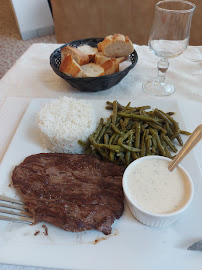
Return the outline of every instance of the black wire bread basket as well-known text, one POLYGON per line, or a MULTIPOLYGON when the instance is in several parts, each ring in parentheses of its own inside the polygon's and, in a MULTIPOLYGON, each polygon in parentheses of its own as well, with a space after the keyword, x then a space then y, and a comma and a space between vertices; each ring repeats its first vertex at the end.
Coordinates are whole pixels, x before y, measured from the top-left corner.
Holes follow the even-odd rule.
POLYGON ((130 56, 131 65, 130 65, 123 70, 109 75, 106 75, 98 77, 91 77, 77 78, 70 76, 67 75, 61 72, 59 69, 61 62, 61 48, 62 48, 68 45, 73 47, 77 47, 83 45, 88 45, 93 47, 97 47, 97 44, 102 41, 103 41, 103 38, 89 38, 91 39, 86 39, 78 40, 68 43, 65 44, 58 48, 51 54, 50 59, 50 64, 53 70, 56 74, 62 78, 67 82, 73 87, 81 91, 92 92, 100 91, 108 89, 118 84, 128 73, 136 64, 138 60, 138 56, 136 51, 134 50, 132 54, 130 56))

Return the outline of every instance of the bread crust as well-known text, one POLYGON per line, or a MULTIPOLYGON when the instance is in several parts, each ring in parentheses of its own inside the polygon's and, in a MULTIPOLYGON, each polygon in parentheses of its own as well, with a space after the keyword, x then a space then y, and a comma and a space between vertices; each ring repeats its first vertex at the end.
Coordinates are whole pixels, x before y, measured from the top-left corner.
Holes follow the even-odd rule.
POLYGON ((128 56, 130 54, 134 51, 134 48, 132 43, 128 36, 126 36, 119 34, 114 34, 113 36, 111 35, 107 36, 102 42, 98 44, 98 49, 103 52, 105 56, 114 57, 128 56), (121 49, 121 50, 118 49, 122 48, 121 49))
POLYGON ((73 58, 71 54, 66 53, 64 56, 63 60, 60 66, 59 70, 63 73, 69 76, 76 77, 86 77, 85 74, 79 65, 73 58))
POLYGON ((95 56, 98 51, 98 48, 92 47, 88 45, 82 45, 78 47, 78 49, 87 55, 88 55, 89 59, 89 62, 94 62, 94 60, 95 56))
POLYGON ((66 53, 70 54, 73 58, 79 65, 83 65, 89 63, 89 59, 88 55, 84 53, 80 50, 77 48, 69 46, 66 46, 61 49, 61 60, 62 62, 64 58, 66 53))
POLYGON ((107 75, 112 74, 116 72, 116 64, 115 60, 111 59, 109 60, 108 60, 101 65, 104 69, 104 74, 107 75))
POLYGON ((104 72, 104 68, 97 64, 93 63, 88 63, 90 64, 83 65, 82 67, 84 74, 85 72, 86 77, 97 77, 105 75, 104 72))
POLYGON ((119 64, 125 60, 125 57, 112 58, 112 57, 105 56, 102 52, 98 52, 95 57, 95 62, 96 64, 100 64, 104 69, 105 71, 105 75, 111 74, 119 71, 119 64))

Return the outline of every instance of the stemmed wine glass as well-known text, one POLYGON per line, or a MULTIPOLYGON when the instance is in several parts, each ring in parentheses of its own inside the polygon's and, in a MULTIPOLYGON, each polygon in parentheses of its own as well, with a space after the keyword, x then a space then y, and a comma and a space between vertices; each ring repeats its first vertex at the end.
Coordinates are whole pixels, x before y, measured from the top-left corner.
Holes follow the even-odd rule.
POLYGON ((148 81, 143 84, 143 90, 148 93, 152 95, 161 96, 166 96, 171 94, 175 91, 175 87, 171 82, 167 81, 165 77, 169 64, 168 59, 173 58, 179 55, 188 47, 189 41, 190 32, 192 16, 196 6, 192 3, 186 1, 176 0, 164 0, 166 1, 161 1, 156 4, 155 15, 153 25, 150 34, 148 45, 155 55, 161 58, 157 65, 158 69, 158 76, 153 80, 148 81))

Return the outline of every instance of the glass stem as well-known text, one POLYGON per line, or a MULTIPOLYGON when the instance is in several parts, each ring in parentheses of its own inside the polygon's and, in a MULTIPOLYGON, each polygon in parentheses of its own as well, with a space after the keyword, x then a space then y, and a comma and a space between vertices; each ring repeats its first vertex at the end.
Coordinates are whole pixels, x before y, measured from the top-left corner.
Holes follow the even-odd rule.
POLYGON ((158 69, 158 75, 155 80, 161 83, 165 83, 165 76, 169 66, 169 63, 167 59, 161 59, 158 63, 157 65, 158 69))

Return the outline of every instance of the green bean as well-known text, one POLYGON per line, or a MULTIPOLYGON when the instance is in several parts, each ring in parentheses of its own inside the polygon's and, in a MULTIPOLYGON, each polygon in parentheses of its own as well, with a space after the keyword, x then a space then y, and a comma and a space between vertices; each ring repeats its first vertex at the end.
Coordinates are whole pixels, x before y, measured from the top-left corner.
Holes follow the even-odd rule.
POLYGON ((124 149, 118 145, 114 145, 104 144, 99 144, 96 146, 103 148, 101 147, 106 148, 113 151, 118 152, 125 150, 124 149))
POLYGON ((113 162, 115 158, 115 154, 114 151, 110 151, 109 156, 111 162, 113 162))
POLYGON ((175 114, 174 112, 167 112, 166 114, 171 116, 175 114))
POLYGON ((167 117, 171 123, 170 127, 174 134, 172 135, 171 139, 172 141, 175 137, 176 138, 180 131, 178 123, 169 115, 168 115, 162 111, 160 109, 159 111, 167 117))
POLYGON ((107 104, 112 106, 113 108, 113 102, 107 101, 106 101, 107 104))
POLYGON ((97 140, 97 136, 98 137, 101 130, 103 126, 104 120, 105 119, 101 118, 98 126, 94 133, 94 139, 97 140))
POLYGON ((129 137, 129 135, 133 133, 133 130, 129 130, 127 133, 123 134, 122 135, 119 139, 118 142, 119 145, 121 143, 129 137))
MULTIPOLYGON (((114 161, 114 157, 115 155, 114 151, 110 151, 109 154, 110 161, 113 162, 114 161)), ((116 133, 114 133, 109 140, 109 145, 113 144, 113 142, 116 136, 116 133)))
POLYGON ((125 129, 124 124, 122 123, 124 123, 123 119, 120 119, 119 123, 120 123, 121 130, 124 131, 125 129))
POLYGON ((146 124, 145 122, 142 126, 142 130, 145 130, 148 126, 147 122, 146 124))
POLYGON ((161 141, 163 147, 164 147, 165 152, 166 156, 166 157, 171 158, 171 154, 167 147, 167 145, 165 141, 164 142, 163 137, 161 141))
POLYGON ((157 130, 150 127, 149 128, 149 132, 150 132, 152 136, 156 136, 158 134, 157 130))
POLYGON ((123 111, 125 111, 131 108, 130 107, 131 102, 127 102, 129 103, 121 110, 123 111))
POLYGON ((109 144, 113 144, 114 138, 116 137, 116 133, 114 133, 109 140, 109 144))
POLYGON ((108 144, 109 142, 109 134, 104 134, 104 144, 108 144))
POLYGON ((151 147, 152 149, 151 144, 151 140, 152 136, 150 135, 146 135, 146 153, 147 155, 151 155, 151 147))
POLYGON ((142 137, 141 142, 141 151, 140 155, 141 157, 145 156, 146 152, 145 140, 146 130, 145 130, 142 137))
POLYGON ((164 116, 165 119, 167 119, 167 123, 168 122, 171 129, 173 133, 171 136, 171 141, 175 139, 177 136, 178 142, 179 140, 180 145, 183 145, 181 138, 178 136, 180 131, 179 126, 179 124, 169 115, 160 110, 156 110, 155 108, 156 113, 164 116))
POLYGON ((183 134, 188 136, 192 134, 192 133, 182 130, 180 130, 180 134, 183 134))
POLYGON ((123 125, 126 130, 126 128, 127 127, 129 120, 130 122, 130 118, 125 118, 123 122, 123 125))
POLYGON ((152 136, 152 153, 155 154, 157 153, 157 144, 156 135, 154 136, 152 136))
POLYGON ((84 148, 86 148, 88 144, 86 141, 78 140, 78 143, 84 148))
POLYGON ((181 137, 179 133, 176 137, 176 138, 178 141, 181 147, 182 145, 183 147, 183 142, 181 137))
MULTIPOLYGON (((121 110, 125 107, 123 106, 117 102, 118 110, 121 110)), ((112 110, 113 108, 113 102, 108 101, 106 102, 107 104, 112 106, 112 110)))
POLYGON ((167 133, 167 130, 162 127, 158 124, 153 123, 149 123, 150 126, 156 129, 160 130, 164 133, 167 133))
POLYGON ((157 146, 159 150, 159 152, 160 152, 162 156, 166 156, 166 154, 164 148, 161 143, 161 141, 157 133, 156 138, 157 142, 157 146))
POLYGON ((111 126, 115 133, 120 134, 121 134, 121 131, 113 124, 111 124, 111 126))
POLYGON ((135 160, 139 158, 138 153, 134 152, 131 152, 131 153, 133 160, 135 160))
POLYGON ((108 160, 109 160, 109 158, 107 154, 98 146, 95 140, 91 135, 89 138, 89 139, 91 143, 94 147, 100 154, 102 157, 108 160))
POLYGON ((117 113, 118 107, 116 99, 113 103, 113 109, 112 120, 112 124, 114 124, 115 126, 117 118, 117 113))
POLYGON ((111 124, 110 124, 107 129, 105 133, 105 134, 109 134, 109 136, 113 134, 113 131, 111 127, 111 124))
POLYGON ((142 115, 147 116, 144 109, 142 107, 139 111, 139 114, 142 115))
POLYGON ((172 130, 174 134, 171 136, 171 140, 172 140, 177 137, 178 141, 179 141, 180 145, 183 145, 182 141, 180 140, 179 133, 180 131, 179 126, 177 122, 173 120, 173 123, 174 127, 173 128, 171 127, 172 130))
POLYGON ((177 149, 173 144, 168 136, 163 135, 162 137, 165 142, 170 148, 172 151, 176 153, 177 151, 177 149))
POLYGON ((144 110, 151 109, 151 106, 147 105, 146 106, 136 107, 135 106, 136 111, 138 111, 142 109, 144 110))
MULTIPOLYGON (((126 151, 125 158, 126 161, 126 165, 129 165, 130 163, 131 155, 131 151, 126 151)), ((133 138, 132 132, 129 136, 128 141, 128 145, 127 143, 128 147, 132 147, 132 136, 133 138)))
POLYGON ((132 147, 129 147, 128 145, 121 143, 120 142, 120 146, 124 148, 125 150, 133 152, 141 152, 141 149, 136 148, 132 147))
POLYGON ((106 124, 104 125, 97 138, 96 142, 99 143, 101 139, 104 135, 106 131, 111 123, 111 118, 108 118, 108 120, 106 124))
POLYGON ((172 123, 169 119, 167 115, 163 112, 157 109, 154 110, 154 115, 158 116, 159 117, 165 121, 165 122, 169 122, 167 123, 172 126, 172 123))
POLYGON ((120 139, 120 134, 116 134, 112 143, 113 144, 117 144, 118 142, 119 137, 120 139))
POLYGON ((105 109, 108 110, 112 110, 113 109, 112 106, 106 106, 105 109))
POLYGON ((137 122, 135 124, 135 147, 138 148, 140 147, 140 137, 141 127, 141 123, 137 122))
POLYGON ((159 122, 155 119, 148 116, 144 116, 133 114, 135 113, 131 114, 127 114, 122 112, 118 112, 118 115, 125 117, 139 120, 145 122, 152 122, 157 123, 159 122))

